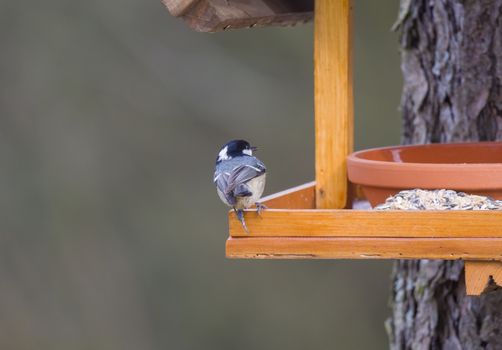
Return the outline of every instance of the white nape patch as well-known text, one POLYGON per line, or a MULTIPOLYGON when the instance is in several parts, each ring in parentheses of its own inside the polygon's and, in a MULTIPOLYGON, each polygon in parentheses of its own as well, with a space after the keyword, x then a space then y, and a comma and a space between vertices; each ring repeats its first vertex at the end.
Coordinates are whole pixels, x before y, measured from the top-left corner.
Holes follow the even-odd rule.
POLYGON ((249 156, 252 156, 253 154, 253 153, 251 149, 245 149, 241 152, 249 156))
POLYGON ((227 160, 230 158, 227 153, 228 149, 228 146, 226 146, 219 152, 218 157, 218 161, 227 160))

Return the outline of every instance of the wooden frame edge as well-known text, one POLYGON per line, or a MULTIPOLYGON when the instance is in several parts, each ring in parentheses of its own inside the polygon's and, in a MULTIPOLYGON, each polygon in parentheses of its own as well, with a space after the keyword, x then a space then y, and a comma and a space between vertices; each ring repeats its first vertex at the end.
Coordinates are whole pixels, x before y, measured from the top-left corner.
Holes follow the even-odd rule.
POLYGON ((230 237, 226 243, 226 257, 231 258, 256 259, 422 259, 465 260, 502 261, 502 238, 369 238, 365 237, 293 238, 262 237, 236 238, 230 237))

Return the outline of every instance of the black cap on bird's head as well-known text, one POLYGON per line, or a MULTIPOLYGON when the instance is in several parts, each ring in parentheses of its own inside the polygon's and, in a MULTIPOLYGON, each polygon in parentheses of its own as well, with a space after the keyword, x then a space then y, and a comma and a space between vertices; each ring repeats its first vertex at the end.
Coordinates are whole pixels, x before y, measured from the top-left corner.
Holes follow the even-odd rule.
POLYGON ((254 151, 258 150, 256 147, 252 147, 247 141, 243 140, 233 140, 226 143, 220 150, 217 157, 216 162, 218 163, 222 161, 231 159, 235 157, 242 156, 252 156, 254 151))

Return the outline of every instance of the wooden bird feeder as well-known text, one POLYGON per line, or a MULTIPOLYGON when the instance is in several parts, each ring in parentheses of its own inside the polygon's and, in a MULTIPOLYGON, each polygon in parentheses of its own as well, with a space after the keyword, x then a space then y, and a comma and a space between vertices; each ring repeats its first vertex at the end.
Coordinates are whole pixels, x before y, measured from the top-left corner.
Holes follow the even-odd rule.
POLYGON ((314 19, 315 131, 315 181, 263 198, 262 202, 269 207, 260 217, 253 211, 246 213, 245 219, 250 232, 246 233, 232 211, 228 215, 230 236, 226 244, 226 255, 230 258, 261 259, 424 259, 465 260, 466 292, 470 295, 480 295, 487 287, 489 281, 502 286, 502 211, 378 211, 353 209, 355 201, 354 191, 347 178, 347 157, 353 150, 353 124, 351 0, 315 0, 308 0, 162 0, 174 16, 181 17, 195 30, 209 32, 228 29, 266 25, 289 25, 314 19))

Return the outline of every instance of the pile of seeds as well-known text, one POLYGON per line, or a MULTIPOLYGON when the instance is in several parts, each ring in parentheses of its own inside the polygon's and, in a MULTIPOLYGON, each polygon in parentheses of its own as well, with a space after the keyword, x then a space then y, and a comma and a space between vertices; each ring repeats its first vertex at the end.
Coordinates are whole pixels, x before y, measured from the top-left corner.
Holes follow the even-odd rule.
POLYGON ((374 208, 376 210, 502 210, 502 200, 495 200, 489 197, 476 195, 470 195, 462 192, 458 192, 451 190, 442 189, 438 190, 428 190, 415 189, 411 190, 404 190, 393 196, 388 198, 385 203, 381 204, 374 208))

